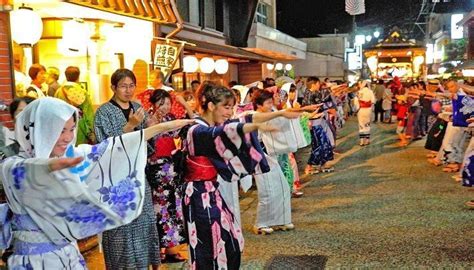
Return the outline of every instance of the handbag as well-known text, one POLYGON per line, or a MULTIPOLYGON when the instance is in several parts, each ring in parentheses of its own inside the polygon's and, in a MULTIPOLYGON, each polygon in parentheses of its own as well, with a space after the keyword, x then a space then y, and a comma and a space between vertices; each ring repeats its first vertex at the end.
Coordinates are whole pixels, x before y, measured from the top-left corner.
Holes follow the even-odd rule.
POLYGON ((309 117, 306 115, 304 115, 300 117, 300 123, 303 133, 305 139, 307 144, 311 144, 311 133, 309 124, 309 117))
POLYGON ((264 144, 268 154, 271 155, 284 154, 293 152, 297 152, 296 138, 295 134, 288 119, 282 117, 278 117, 267 122, 268 124, 278 128, 278 131, 268 132, 261 132, 262 138, 264 144))
POLYGON ((299 150, 299 148, 303 148, 309 145, 308 141, 305 139, 301 124, 300 123, 300 119, 298 118, 294 118, 296 119, 290 119, 290 124, 293 131, 295 135, 297 147, 299 150))

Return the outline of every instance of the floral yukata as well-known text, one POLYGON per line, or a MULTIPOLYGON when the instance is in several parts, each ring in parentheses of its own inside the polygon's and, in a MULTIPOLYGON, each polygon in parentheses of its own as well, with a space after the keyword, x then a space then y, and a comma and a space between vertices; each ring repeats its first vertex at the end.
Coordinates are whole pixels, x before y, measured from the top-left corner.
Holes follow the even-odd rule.
POLYGON ((105 140, 99 145, 82 145, 74 147, 74 141, 68 146, 65 157, 84 157, 83 161, 74 167, 53 172, 49 171, 49 157, 66 121, 76 114, 75 108, 58 99, 44 98, 31 103, 17 118, 16 137, 20 145, 20 153, 3 161, 1 165, 2 179, 8 203, 0 205, 0 225, 3 233, 0 238, 1 249, 5 249, 12 243, 14 252, 8 259, 9 269, 86 269, 86 264, 77 247, 76 241, 131 222, 142 212, 145 182, 144 167, 146 163, 146 143, 141 131, 105 140))
MULTIPOLYGON (((157 226, 159 234, 161 248, 171 248, 186 242, 182 208, 181 180, 175 170, 172 158, 172 152, 176 149, 175 145, 174 138, 178 136, 179 131, 172 131, 155 136, 154 141, 154 152, 148 158, 148 163, 146 171, 147 178, 152 190, 152 196, 154 208, 157 218, 157 226)), ((174 116, 168 115, 162 118, 162 122, 170 121, 174 120, 174 116)))
MULTIPOLYGON (((330 129, 326 119, 328 113, 325 113, 326 115, 318 119, 310 119, 311 125, 311 144, 312 148, 310 156, 307 163, 310 165, 322 166, 329 161, 334 159, 333 148, 335 143, 334 138, 334 134, 330 133, 330 129)), ((321 89, 314 92, 307 90, 304 97, 303 106, 311 105, 315 105, 323 103, 323 110, 326 111, 334 105, 329 89, 321 89)))
POLYGON ((185 186, 185 193, 183 210, 189 236, 190 254, 190 263, 191 269, 239 269, 241 254, 243 249, 244 241, 241 229, 233 214, 222 197, 218 189, 217 174, 225 181, 236 181, 255 172, 263 173, 269 170, 265 157, 257 150, 258 144, 250 135, 243 133, 243 124, 236 122, 229 122, 221 126, 210 127, 203 119, 197 119, 198 124, 194 125, 189 129, 187 137, 187 149, 189 154, 186 161, 185 186))

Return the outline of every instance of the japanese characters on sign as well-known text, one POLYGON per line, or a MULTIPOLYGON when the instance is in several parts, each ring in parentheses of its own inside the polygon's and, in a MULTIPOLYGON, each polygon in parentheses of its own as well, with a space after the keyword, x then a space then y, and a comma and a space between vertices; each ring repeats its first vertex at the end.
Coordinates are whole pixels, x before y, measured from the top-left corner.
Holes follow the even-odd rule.
POLYGON ((155 69, 160 69, 163 73, 166 79, 170 75, 172 71, 175 66, 180 54, 181 50, 183 46, 181 43, 174 43, 170 41, 154 40, 155 48, 154 47, 153 64, 155 69))

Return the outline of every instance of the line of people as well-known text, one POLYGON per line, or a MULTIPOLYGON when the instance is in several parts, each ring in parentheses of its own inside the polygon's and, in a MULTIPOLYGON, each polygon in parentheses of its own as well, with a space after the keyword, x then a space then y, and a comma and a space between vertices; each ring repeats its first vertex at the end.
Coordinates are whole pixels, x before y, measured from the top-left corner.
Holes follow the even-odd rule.
MULTIPOLYGON (((400 147, 407 146, 412 142, 426 137, 425 149, 429 150, 426 161, 435 166, 443 166, 443 172, 454 173, 453 177, 456 182, 461 182, 463 186, 472 187, 474 177, 471 173, 472 168, 471 161, 474 155, 473 149, 474 145, 473 135, 474 119, 474 88, 471 82, 458 82, 454 77, 442 81, 435 79, 424 82, 412 82, 402 83, 398 80, 390 81, 389 86, 393 95, 394 104, 391 113, 397 120, 397 131, 400 147)), ((474 200, 465 203, 470 208, 474 208, 474 200)))
POLYGON ((161 262, 183 261, 179 246, 185 244, 189 246, 189 263, 192 269, 238 269, 244 244, 238 199, 239 188, 247 190, 255 179, 258 192, 257 217, 253 231, 258 234, 268 234, 278 230, 287 231, 295 228, 291 218, 291 196, 302 196, 295 156, 297 149, 311 145, 311 152, 305 172, 309 174, 335 171, 328 163, 333 159, 337 131, 344 123, 344 107, 347 102, 347 86, 322 82, 316 77, 309 77, 300 105, 297 87, 291 82, 279 87, 265 81, 260 87, 252 88, 236 85, 231 89, 208 82, 201 84, 195 93, 179 93, 164 85, 161 71, 151 71, 151 88, 136 95, 136 78, 132 71, 125 69, 116 70, 111 77, 112 99, 100 106, 92 117, 84 116, 92 106, 81 91, 67 91, 78 86, 79 69, 69 68, 65 71, 78 75, 74 78, 67 77, 69 82, 56 90, 55 98, 37 96, 35 101, 25 98, 15 100, 10 107, 15 120, 15 135, 7 135, 15 142, 2 148, 2 178, 6 203, 0 207, 0 224, 4 233, 0 243, 4 249, 13 244, 13 253, 8 260, 9 267, 52 269, 67 267, 73 269, 86 269, 85 261, 76 246, 75 241, 101 233, 106 269, 139 269, 158 268, 161 262), (79 135, 85 125, 84 135, 79 135))

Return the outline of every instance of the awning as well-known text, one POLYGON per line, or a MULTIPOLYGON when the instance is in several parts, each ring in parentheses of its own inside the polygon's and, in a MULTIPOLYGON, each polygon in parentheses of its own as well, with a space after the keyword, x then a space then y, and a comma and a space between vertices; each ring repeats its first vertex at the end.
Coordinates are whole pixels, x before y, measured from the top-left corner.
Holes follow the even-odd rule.
POLYGON ((216 55, 233 58, 239 59, 256 61, 268 63, 272 63, 277 60, 270 58, 251 52, 245 50, 241 48, 227 45, 222 45, 204 42, 195 40, 181 38, 179 39, 197 45, 193 46, 188 44, 185 45, 185 50, 190 51, 204 53, 212 55, 216 55))
POLYGON ((276 60, 285 61, 299 60, 299 58, 295 56, 287 54, 269 50, 258 48, 252 48, 248 47, 244 50, 251 52, 259 54, 276 60))
POLYGON ((3 11, 9 11, 13 10, 13 0, 0 0, 0 12, 3 11))
POLYGON ((160 24, 175 24, 178 28, 166 37, 171 37, 177 32, 182 29, 182 21, 177 8, 175 0, 64 0, 66 2, 104 11, 120 15, 151 21, 160 24))

